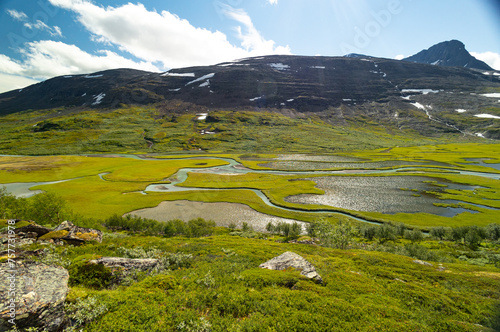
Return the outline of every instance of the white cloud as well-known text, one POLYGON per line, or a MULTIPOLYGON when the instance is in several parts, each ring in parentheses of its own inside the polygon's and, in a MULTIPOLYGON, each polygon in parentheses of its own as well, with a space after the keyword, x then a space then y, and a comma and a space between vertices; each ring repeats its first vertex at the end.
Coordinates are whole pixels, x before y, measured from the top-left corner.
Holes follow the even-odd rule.
POLYGON ((62 37, 62 32, 60 28, 56 26, 52 28, 50 27, 42 21, 38 20, 34 23, 27 22, 23 24, 26 27, 33 30, 34 29, 45 30, 49 32, 51 36, 57 36, 62 37))
POLYGON ((22 62, 15 61, 4 55, 0 54, 0 72, 25 76, 34 78, 43 79, 62 75, 90 73, 103 70, 115 68, 130 68, 151 71, 160 71, 157 67, 148 62, 143 62, 137 63, 129 59, 124 58, 113 52, 109 51, 101 51, 99 55, 93 55, 86 52, 74 45, 66 44, 62 42, 44 40, 42 41, 28 43, 26 49, 22 50, 24 58, 22 62))
POLYGON ((267 0, 269 4, 270 3, 272 5, 277 5, 278 4, 278 0, 267 0))
POLYGON ((13 9, 9 9, 5 11, 10 15, 10 16, 19 21, 24 21, 28 20, 28 16, 23 12, 19 12, 13 9))
POLYGON ((473 56, 480 60, 485 62, 486 63, 491 67, 496 70, 500 70, 500 54, 492 52, 485 52, 481 53, 475 52, 470 52, 473 56))
POLYGON ((62 37, 62 33, 61 29, 57 26, 51 27, 49 26, 44 22, 40 20, 36 20, 34 23, 30 22, 28 16, 23 12, 19 12, 13 9, 6 10, 6 12, 16 20, 23 22, 25 22, 24 25, 26 27, 33 30, 35 29, 48 31, 51 36, 57 36, 62 37))
POLYGON ((396 55, 394 58, 394 59, 399 60, 401 60, 405 58, 406 56, 401 54, 400 55, 396 55))
POLYGON ((245 12, 236 10, 229 6, 225 6, 226 15, 238 21, 244 27, 237 30, 238 36, 242 41, 242 47, 238 47, 231 44, 224 33, 195 27, 187 21, 167 11, 158 12, 154 11, 149 11, 141 4, 128 3, 119 7, 103 7, 97 6, 87 0, 49 0, 53 5, 73 11, 78 14, 78 19, 93 35, 94 40, 111 43, 120 47, 120 49, 149 62, 161 62, 166 68, 213 64, 249 56, 280 53, 290 53, 290 49, 286 47, 275 47, 273 41, 265 40, 255 28, 250 18, 245 12))
POLYGON ((235 9, 229 6, 226 6, 223 12, 227 16, 243 25, 243 29, 239 25, 236 29, 239 39, 241 39, 241 45, 249 54, 246 56, 253 56, 269 54, 292 54, 289 46, 284 47, 282 46, 275 47, 275 42, 271 40, 265 40, 255 27, 249 15, 243 10, 239 9, 235 9))
POLYGON ((35 80, 28 78, 16 75, 12 75, 3 73, 0 72, 0 93, 6 92, 11 90, 24 88, 24 87, 40 82, 37 80, 35 80))

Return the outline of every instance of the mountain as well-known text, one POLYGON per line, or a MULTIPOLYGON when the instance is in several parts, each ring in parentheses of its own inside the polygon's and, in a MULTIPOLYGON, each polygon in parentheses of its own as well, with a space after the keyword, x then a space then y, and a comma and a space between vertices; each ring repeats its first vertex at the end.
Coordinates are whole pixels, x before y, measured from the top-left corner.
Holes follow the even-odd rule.
POLYGON ((424 50, 412 56, 402 59, 405 61, 451 67, 462 67, 483 70, 493 70, 490 66, 474 57, 465 49, 465 45, 461 42, 457 40, 452 40, 439 43, 426 50, 424 50))
MULTIPOLYGON (((336 128, 363 127, 381 128, 390 135, 397 133, 403 136, 416 133, 425 137, 439 137, 450 134, 455 135, 500 139, 500 110, 498 106, 500 79, 495 73, 484 73, 464 67, 445 67, 358 55, 354 57, 331 57, 274 55, 236 60, 215 65, 175 69, 162 73, 156 73, 127 69, 109 70, 86 75, 61 76, 21 89, 0 94, 0 116, 22 111, 51 109, 64 110, 66 114, 75 114, 88 110, 107 112, 129 105, 148 105, 165 115, 207 113, 215 111, 261 112, 276 113, 295 119, 318 118, 325 123, 336 128)), ((34 121, 35 130, 48 130, 51 126, 38 127, 34 121)), ((209 116, 206 121, 214 119, 209 116)), ((207 127, 208 132, 214 131, 207 127)))

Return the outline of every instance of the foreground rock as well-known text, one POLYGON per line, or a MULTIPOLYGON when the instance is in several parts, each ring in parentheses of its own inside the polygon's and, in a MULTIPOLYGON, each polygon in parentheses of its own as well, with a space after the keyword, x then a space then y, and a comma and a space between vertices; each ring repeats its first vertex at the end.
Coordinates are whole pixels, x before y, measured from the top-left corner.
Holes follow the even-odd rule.
POLYGON ((274 270, 284 270, 290 267, 292 267, 301 271, 300 274, 315 281, 319 283, 323 282, 322 278, 316 271, 315 267, 305 259, 301 256, 295 253, 291 252, 286 252, 281 255, 276 257, 258 266, 261 268, 264 268, 274 270))
POLYGON ((77 226, 72 223, 68 221, 64 221, 52 231, 46 234, 40 238, 42 240, 61 239, 70 244, 79 245, 85 242, 92 241, 102 242, 102 232, 98 230, 87 228, 77 226))
POLYGON ((65 320, 64 307, 64 302, 68 293, 68 283, 69 275, 67 270, 61 267, 57 267, 36 263, 29 264, 27 263, 18 262, 13 265, 6 263, 0 265, 0 331, 7 331, 13 329, 13 322, 19 330, 30 327, 37 327, 41 331, 46 329, 48 332, 60 330, 65 320), (13 299, 15 299, 15 304, 11 304, 13 299))
POLYGON ((126 272, 130 271, 135 270, 145 271, 153 269, 158 263, 158 259, 136 259, 117 257, 103 257, 98 259, 89 261, 90 264, 102 264, 112 270, 120 270, 126 272))

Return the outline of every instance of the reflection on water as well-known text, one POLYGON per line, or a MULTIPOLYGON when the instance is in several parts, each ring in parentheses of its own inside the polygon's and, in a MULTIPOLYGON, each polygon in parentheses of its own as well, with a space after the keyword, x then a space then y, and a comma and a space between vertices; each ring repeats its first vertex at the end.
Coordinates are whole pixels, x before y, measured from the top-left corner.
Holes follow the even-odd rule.
MULTIPOLYGON (((500 163, 486 163, 485 161, 490 159, 476 158, 465 158, 466 161, 470 161, 472 164, 485 167, 489 167, 498 170, 500 170, 500 163)), ((463 163, 463 165, 469 165, 471 164, 466 163, 463 163)))
POLYGON ((243 204, 233 203, 214 203, 194 202, 183 200, 179 201, 168 201, 160 203, 157 207, 138 210, 130 213, 144 218, 154 219, 160 221, 166 221, 174 219, 179 219, 186 221, 197 218, 211 219, 215 221, 218 226, 226 227, 234 223, 240 229, 244 221, 251 225, 257 231, 265 231, 265 226, 270 222, 277 224, 278 222, 291 223, 297 222, 305 227, 305 223, 299 221, 272 216, 258 212, 243 204))
POLYGON ((457 204, 461 202, 450 200, 440 200, 433 196, 425 193, 425 191, 432 191, 437 192, 445 189, 472 190, 476 187, 440 182, 434 179, 414 176, 364 177, 334 177, 321 177, 307 179, 317 182, 317 187, 325 191, 325 195, 302 194, 285 198, 288 202, 308 204, 321 204, 351 210, 392 214, 397 213, 427 213, 450 217, 467 210, 460 208, 446 208, 434 206, 433 203, 457 204), (437 182, 431 183, 423 183, 430 180, 437 182), (446 185, 446 187, 440 187, 435 185, 446 185))
POLYGON ((340 168, 341 169, 372 169, 389 167, 408 166, 443 166, 450 167, 450 165, 438 162, 426 162, 402 161, 395 160, 391 161, 371 162, 330 162, 308 161, 285 161, 265 163, 259 164, 259 166, 267 167, 275 169, 290 170, 305 170, 328 169, 340 168))

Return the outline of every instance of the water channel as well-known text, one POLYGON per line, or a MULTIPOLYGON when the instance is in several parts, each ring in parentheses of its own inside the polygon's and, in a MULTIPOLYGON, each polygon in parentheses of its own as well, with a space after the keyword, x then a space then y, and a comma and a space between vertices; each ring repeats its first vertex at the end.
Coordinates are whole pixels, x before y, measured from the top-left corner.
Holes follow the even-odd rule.
MULTIPOLYGON (((384 170, 372 169, 352 169, 328 171, 315 170, 257 170, 246 168, 234 159, 218 157, 181 157, 164 159, 165 160, 198 159, 217 159, 227 162, 227 165, 204 168, 182 168, 171 179, 171 183, 151 184, 142 192, 145 196, 149 192, 173 192, 219 190, 224 189, 188 187, 178 186, 185 182, 190 172, 232 175, 252 173, 258 173, 282 175, 303 175, 304 179, 312 175, 326 175, 309 179, 315 181, 318 187, 325 190, 325 195, 300 195, 288 197, 286 201, 305 204, 320 204, 353 211, 369 211, 382 212, 388 214, 402 212, 412 213, 425 212, 450 217, 465 211, 476 212, 462 208, 448 207, 436 207, 433 203, 457 204, 461 201, 445 201, 422 194, 429 190, 437 191, 444 187, 461 190, 473 190, 478 187, 464 186, 448 183, 439 183, 435 186, 437 179, 425 176, 425 172, 418 168, 431 165, 416 166, 412 161, 407 163, 412 166, 384 170), (398 172, 422 173, 422 176, 409 176, 397 175, 398 172), (389 177, 376 177, 376 174, 396 174, 389 177), (327 175, 349 175, 353 177, 332 177, 327 175), (374 175, 369 177, 356 177, 356 175, 374 175)), ((361 222, 376 223, 353 215, 347 212, 340 212, 329 210, 321 210, 307 211, 279 206, 272 203, 269 199, 261 190, 244 188, 226 188, 233 190, 251 190, 267 205, 280 209, 295 212, 306 212, 322 214, 343 215, 361 222)), ((0 186, 6 186, 7 190, 17 196, 27 197, 40 192, 29 190, 34 186, 74 180, 73 179, 52 182, 14 183, 0 186)), ((436 168, 434 172, 452 172, 456 174, 479 176, 500 180, 500 174, 452 169, 436 168)), ((225 208, 220 210, 225 214, 229 213, 236 214, 236 203, 213 203, 225 208)), ((106 155, 110 157, 125 157, 129 158, 159 160, 155 158, 132 155, 106 155)), ((218 209, 208 203, 198 203, 197 209, 210 208, 212 213, 218 209)), ((163 210, 171 211, 173 207, 165 202, 163 210)), ((200 211, 200 217, 208 217, 209 211, 200 211)), ((143 216, 149 214, 148 209, 142 209, 143 216)), ((99 174, 101 180, 105 181, 104 174, 99 174)), ((347 160, 338 160, 339 166, 347 160)), ((365 163, 359 163, 359 167, 363 167, 365 163)), ((264 220, 264 216, 259 216, 259 220, 264 220)), ((287 223, 291 220, 282 220, 287 223)), ((486 206, 479 206, 485 208, 490 208, 486 206)))

